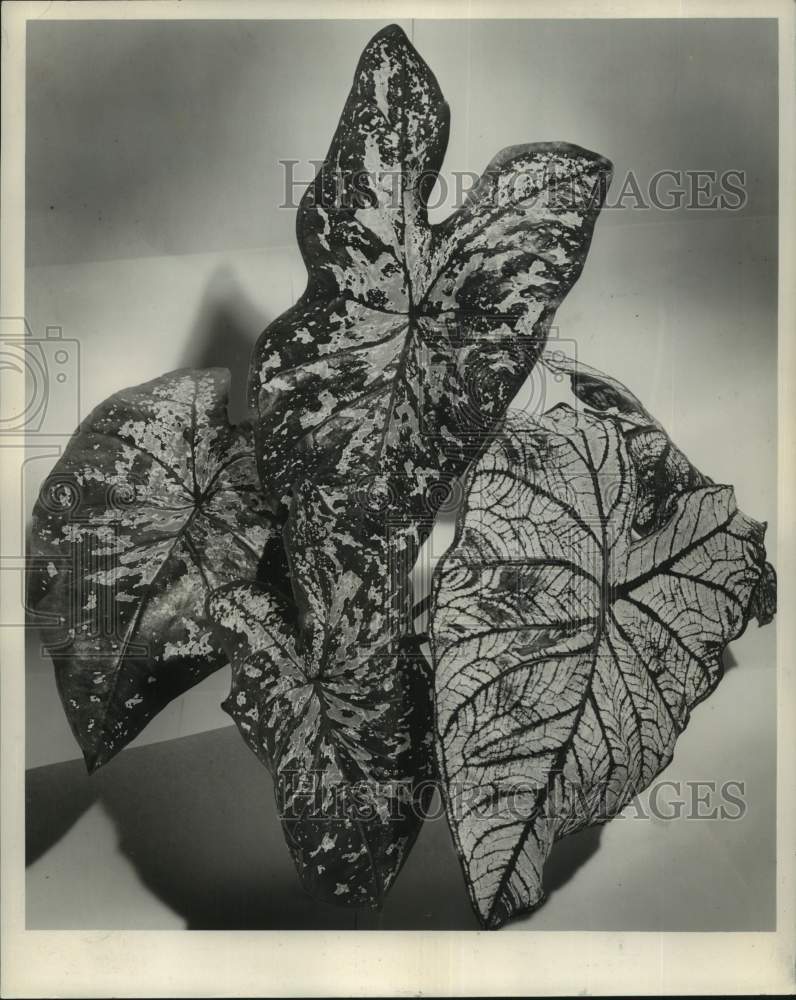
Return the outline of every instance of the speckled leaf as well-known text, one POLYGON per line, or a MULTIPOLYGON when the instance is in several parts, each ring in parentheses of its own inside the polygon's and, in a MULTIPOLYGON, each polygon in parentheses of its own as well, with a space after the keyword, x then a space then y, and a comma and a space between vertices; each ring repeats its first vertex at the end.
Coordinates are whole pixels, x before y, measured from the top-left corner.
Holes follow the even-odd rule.
POLYGON ((387 541, 363 522, 362 508, 354 501, 349 518, 329 511, 324 493, 307 484, 298 490, 286 537, 300 628, 287 619, 291 609, 255 584, 226 586, 211 596, 209 610, 232 662, 232 690, 224 706, 237 724, 248 745, 271 771, 286 837, 303 885, 315 896, 339 904, 379 906, 416 837, 431 790, 428 767, 431 758, 430 681, 427 662, 408 643, 397 640, 401 613, 390 578, 387 541))
MULTIPOLYGON (((261 480, 284 503, 311 481, 317 502, 293 506, 285 534, 300 622, 292 640, 310 657, 303 672, 310 677, 338 669, 318 664, 360 663, 374 681, 346 733, 349 746, 372 744, 365 708, 394 684, 403 687, 404 658, 396 652, 407 633, 410 570, 450 485, 477 453, 536 360, 555 309, 580 273, 611 167, 597 155, 567 144, 514 147, 497 156, 464 206, 442 226, 429 226, 426 205, 447 145, 448 109, 432 74, 398 27, 379 31, 366 48, 325 163, 300 202, 296 234, 308 272, 308 286, 298 303, 266 329, 255 351, 250 382, 261 480), (350 584, 352 567, 364 583, 350 584), (359 623, 351 635, 345 623, 359 623)), ((428 732, 416 720, 396 731, 391 697, 376 714, 379 739, 398 734, 403 749, 396 766, 404 777, 425 773, 428 732)), ((340 845, 350 852, 344 837, 324 852, 325 894, 377 901, 381 890, 358 869, 346 872, 340 845)), ((291 833, 299 869, 308 885, 318 881, 307 860, 316 849, 317 829, 291 833)), ((370 853, 385 856, 391 837, 400 858, 405 855, 404 833, 395 825, 377 835, 370 853)), ((324 753, 330 781, 338 766, 324 753)), ((371 768, 367 753, 356 765, 362 772, 371 768)), ((395 874, 386 867, 382 889, 395 874)), ((257 740, 268 740, 268 722, 257 740)))
POLYGON ((90 771, 96 769, 129 743, 164 705, 226 662, 213 643, 203 609, 210 590, 243 576, 255 577, 266 542, 277 534, 258 483, 250 429, 230 427, 227 416, 229 373, 219 368, 202 371, 180 371, 117 393, 96 408, 80 426, 43 487, 33 513, 28 587, 29 603, 49 624, 45 632, 63 704, 90 771))
POLYGON ((399 27, 393 25, 379 32, 365 48, 326 161, 300 203, 296 234, 308 272, 308 287, 297 304, 268 327, 257 345, 250 380, 251 405, 260 413, 255 426, 262 480, 286 501, 294 484, 310 476, 321 484, 357 484, 365 493, 378 476, 394 490, 403 511, 424 517, 446 497, 444 488, 479 450, 536 361, 556 309, 580 273, 612 170, 608 160, 565 142, 515 146, 498 153, 463 206, 441 225, 429 225, 426 204, 447 147, 449 112, 435 78, 399 27))
MULTIPOLYGON (((713 690, 722 676, 722 652, 765 603, 772 614, 775 597, 773 569, 764 562, 764 527, 737 510, 732 488, 703 480, 683 481, 679 465, 658 477, 654 503, 648 503, 632 446, 645 422, 643 455, 673 448, 657 425, 634 406, 628 422, 627 412, 577 412, 562 403, 528 426, 507 426, 467 477, 467 493, 454 544, 435 573, 431 632, 435 669, 437 754, 446 794, 448 815, 474 907, 484 926, 494 927, 543 901, 542 870, 555 840, 586 825, 611 819, 667 765, 692 708, 713 690), (639 505, 656 512, 638 531, 639 505)), ((612 409, 608 384, 588 399, 612 409)))

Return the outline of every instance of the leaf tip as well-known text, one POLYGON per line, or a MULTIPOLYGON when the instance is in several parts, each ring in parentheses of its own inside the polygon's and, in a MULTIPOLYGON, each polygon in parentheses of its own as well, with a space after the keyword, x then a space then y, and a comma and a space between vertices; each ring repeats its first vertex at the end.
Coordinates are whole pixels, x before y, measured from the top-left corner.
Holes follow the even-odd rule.
POLYGON ((408 37, 403 29, 396 23, 394 22, 387 25, 376 33, 371 40, 371 43, 374 43, 378 40, 391 40, 411 44, 408 37))
POLYGON ((82 750, 87 773, 90 777, 97 772, 103 765, 107 763, 110 757, 102 753, 100 749, 96 748, 82 750))
POLYGON ((417 52, 412 42, 402 27, 396 23, 391 23, 378 31, 368 42, 363 52, 363 57, 369 57, 377 51, 395 56, 401 53, 408 54, 416 54, 417 52))

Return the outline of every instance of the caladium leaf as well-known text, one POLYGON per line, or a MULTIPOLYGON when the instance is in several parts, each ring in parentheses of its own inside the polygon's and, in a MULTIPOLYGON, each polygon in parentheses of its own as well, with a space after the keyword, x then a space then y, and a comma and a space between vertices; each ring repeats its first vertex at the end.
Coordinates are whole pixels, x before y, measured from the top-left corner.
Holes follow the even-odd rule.
MULTIPOLYGON (((326 161, 300 203, 296 232, 308 273, 308 286, 299 303, 267 328, 255 350, 250 385, 262 482, 284 504, 311 481, 315 499, 293 504, 284 535, 300 622, 291 639, 304 658, 302 677, 334 677, 342 664, 359 665, 371 677, 345 731, 349 754, 360 740, 355 772, 371 782, 400 743, 395 773, 413 782, 426 773, 429 717, 423 710, 405 715, 406 659, 403 648, 411 603, 408 575, 448 486, 478 450, 533 366, 556 307, 579 275, 611 170, 606 159, 565 143, 511 148, 496 157, 464 207, 442 226, 429 226, 426 204, 447 144, 448 110, 434 77, 398 27, 379 32, 365 49, 326 161)), ((292 827, 288 834, 305 883, 339 898, 376 902, 397 871, 385 859, 400 863, 420 823, 414 816, 407 827, 393 824, 368 835, 369 867, 349 866, 350 833, 326 844, 322 863, 325 888, 308 860, 317 858, 317 828, 292 827), (368 874, 380 857, 383 870, 380 885, 368 874)), ((213 604, 214 613, 240 661, 254 654, 234 641, 234 608, 213 604)), ((321 753, 321 771, 333 784, 340 769, 330 752, 321 753)), ((256 748, 269 738, 278 716, 262 715, 256 748)), ((233 695, 234 708, 249 676, 244 669, 233 695)), ((308 764, 290 745, 288 763, 308 764)), ((274 660, 269 675, 287 668, 274 660)))
POLYGON ((615 417, 621 427, 638 483, 632 528, 642 535, 661 526, 670 519, 677 499, 682 493, 698 486, 711 485, 713 481, 696 469, 682 452, 670 439, 660 424, 629 389, 616 379, 596 369, 563 355, 560 351, 543 351, 540 361, 555 374, 569 376, 573 394, 590 408, 605 415, 615 417))
MULTIPOLYGON (((607 383, 583 393, 607 412, 577 412, 563 403, 533 422, 515 426, 509 422, 467 477, 467 498, 459 517, 455 543, 434 574, 431 633, 435 680, 437 753, 451 826, 476 913, 486 927, 496 927, 543 901, 542 870, 556 838, 615 815, 667 765, 691 711, 720 682, 724 647, 743 632, 752 614, 764 622, 774 611, 775 577, 763 550, 764 527, 737 510, 732 487, 710 483, 693 470, 694 480, 683 479, 679 465, 657 481, 655 503, 649 503, 633 446, 646 419, 637 407, 607 403, 613 390, 607 383), (638 531, 638 511, 644 504, 654 513, 638 531)), ((673 448, 656 422, 649 422, 641 455, 673 448)))
POLYGON ((660 424, 646 409, 641 402, 623 383, 601 371, 567 356, 559 350, 544 349, 540 356, 540 362, 554 374, 569 377, 573 394, 590 408, 602 413, 614 415, 631 426, 663 430, 660 424))
POLYGON ((442 486, 461 474, 501 416, 537 359, 556 309, 580 273, 610 177, 611 163, 594 153, 562 142, 509 147, 494 158, 463 206, 439 226, 429 225, 426 206, 447 146, 449 111, 435 78, 398 26, 380 30, 365 49, 326 160, 302 199, 297 215, 297 237, 308 272, 308 285, 300 301, 267 328, 254 351, 249 400, 257 412, 258 461, 263 482, 287 501, 293 485, 311 477, 320 484, 357 484, 366 492, 377 477, 395 491, 401 510, 425 517, 446 497, 442 486))
MULTIPOLYGON (((632 528, 637 535, 644 535, 666 523, 672 517, 678 497, 696 487, 712 485, 714 481, 695 468, 683 453, 670 439, 661 425, 625 385, 599 370, 565 356, 559 351, 543 351, 539 360, 554 373, 569 376, 573 394, 590 408, 606 416, 613 416, 621 427, 631 463, 636 476, 636 503, 632 528)), ((765 563, 760 579, 753 594, 749 617, 757 619, 760 625, 771 623, 776 610, 776 574, 771 563, 765 563)))
POLYGON ((231 427, 226 416, 230 374, 221 368, 202 371, 181 370, 117 393, 100 405, 82 422, 42 489, 33 513, 28 587, 29 603, 48 623, 47 638, 65 711, 91 771, 123 749, 168 702, 227 662, 213 642, 204 610, 208 592, 245 574, 255 579, 266 543, 279 536, 258 482, 250 427, 231 427))
POLYGON ((298 631, 286 620, 290 609, 270 592, 248 583, 224 587, 211 596, 208 607, 232 663, 232 690, 223 707, 235 721, 248 745, 271 771, 286 838, 304 887, 318 898, 345 905, 379 906, 417 835, 431 791, 428 766, 431 759, 430 682, 427 662, 407 643, 397 641, 392 615, 401 615, 389 577, 386 540, 361 524, 363 509, 354 503, 352 519, 330 511, 322 491, 306 483, 296 494, 286 539, 300 626, 298 631))

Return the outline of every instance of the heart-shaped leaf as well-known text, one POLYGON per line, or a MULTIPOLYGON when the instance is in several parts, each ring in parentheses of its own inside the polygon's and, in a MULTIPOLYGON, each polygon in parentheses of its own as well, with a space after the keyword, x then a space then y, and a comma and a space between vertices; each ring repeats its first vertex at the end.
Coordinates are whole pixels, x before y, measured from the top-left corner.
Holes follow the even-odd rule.
POLYGON ((257 409, 258 462, 264 484, 288 501, 292 486, 310 477, 320 484, 357 484, 366 492, 377 476, 395 490, 402 511, 425 517, 446 496, 441 486, 464 472, 537 360, 556 308, 579 276, 611 174, 610 163, 598 155, 563 142, 509 147, 494 158, 463 206, 439 226, 429 225, 426 206, 447 146, 449 112, 435 78, 398 26, 381 30, 365 48, 327 158, 299 205, 296 234, 308 272, 308 287, 297 304, 268 327, 256 347, 250 382, 251 405, 257 409))
POLYGON ((578 412, 563 404, 523 427, 508 423, 467 478, 467 493, 454 544, 435 573, 431 631, 435 670, 437 755, 446 793, 448 816, 476 912, 484 925, 492 928, 543 901, 542 870, 556 838, 614 815, 667 765, 692 708, 714 689, 722 674, 722 651, 764 607, 773 614, 775 595, 774 571, 764 560, 764 527, 737 510, 732 487, 709 483, 691 467, 642 408, 626 405, 633 395, 608 378, 580 394, 607 412, 578 412), (661 471, 651 490, 646 457, 667 454, 679 456, 673 467, 654 459, 661 471))
POLYGON ((209 591, 244 575, 255 579, 266 543, 279 537, 258 483, 250 429, 230 427, 227 416, 229 373, 219 368, 202 371, 179 371, 115 394, 95 409, 79 427, 43 487, 33 513, 30 553, 29 604, 47 627, 47 638, 65 711, 91 771, 105 763, 136 736, 167 703, 227 662, 214 644, 203 610, 209 591))
POLYGON ((208 605, 232 664, 232 690, 224 706, 237 724, 248 745, 271 771, 287 841, 304 887, 318 897, 341 904, 379 906, 416 837, 431 790, 428 767, 431 758, 430 681, 427 662, 407 644, 398 642, 391 614, 401 615, 390 579, 387 541, 361 524, 362 510, 354 503, 352 520, 329 512, 323 494, 308 484, 297 491, 287 539, 300 631, 286 624, 287 608, 271 594, 251 583, 229 586, 213 594, 208 605))
MULTIPOLYGON (((311 481, 305 502, 292 504, 285 537, 299 619, 298 631, 285 631, 303 657, 302 677, 335 677, 342 664, 358 665, 373 680, 354 704, 346 732, 348 753, 357 752, 357 775, 373 783, 394 746, 401 745, 394 773, 414 784, 426 774, 430 719, 425 709, 408 713, 405 687, 426 706, 413 662, 408 683, 403 647, 411 614, 410 571, 448 486, 482 445, 536 360, 555 309, 580 273, 611 167, 597 155, 563 143, 511 148, 495 158, 465 206, 441 227, 429 227, 426 204, 447 144, 448 110, 434 77, 398 27, 379 32, 365 49, 327 159, 299 205, 297 236, 308 271, 308 286, 299 303, 267 328, 254 353, 250 392, 259 416, 255 424, 261 480, 284 503, 311 481)), ((398 869, 388 864, 379 884, 368 869, 348 865, 349 839, 342 836, 323 851, 324 894, 375 903, 398 869)), ((401 862, 420 824, 415 815, 405 827, 393 824, 368 837, 371 858, 401 862)), ((306 885, 321 886, 308 859, 316 859, 317 826, 287 833, 306 885)), ((264 654, 264 637, 254 651, 235 639, 235 608, 214 603, 214 612, 239 663, 264 654)), ((255 750, 271 739, 276 716, 262 714, 255 750)), ((237 670, 231 709, 242 696, 249 674, 237 670)), ((300 721, 286 710, 277 717, 303 737, 300 721)), ((324 752, 329 782, 338 781, 339 765, 324 752)), ((293 669, 270 654, 272 675, 293 669)), ((308 763, 291 745, 287 762, 308 763)), ((251 738, 245 714, 237 713, 244 737, 251 738)), ((323 726, 314 735, 326 740, 323 726)))

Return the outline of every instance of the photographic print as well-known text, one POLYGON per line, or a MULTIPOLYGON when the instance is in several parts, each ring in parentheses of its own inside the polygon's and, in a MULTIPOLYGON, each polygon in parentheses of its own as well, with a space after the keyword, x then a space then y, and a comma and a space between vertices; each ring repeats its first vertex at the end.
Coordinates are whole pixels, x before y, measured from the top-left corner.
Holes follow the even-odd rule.
POLYGON ((780 22, 777 17, 426 17, 232 16, 212 5, 213 15, 44 18, 24 24, 24 311, 2 310, 3 378, 23 385, 1 417, 5 457, 19 456, 3 514, 20 527, 24 548, 1 566, 18 600, 7 620, 24 640, 24 929, 31 932, 224 931, 243 949, 251 932, 345 932, 341 949, 392 947, 389 931, 450 932, 542 948, 561 931, 633 937, 642 949, 667 935, 778 934, 778 856, 778 592, 785 584, 778 541, 781 468, 780 22))

